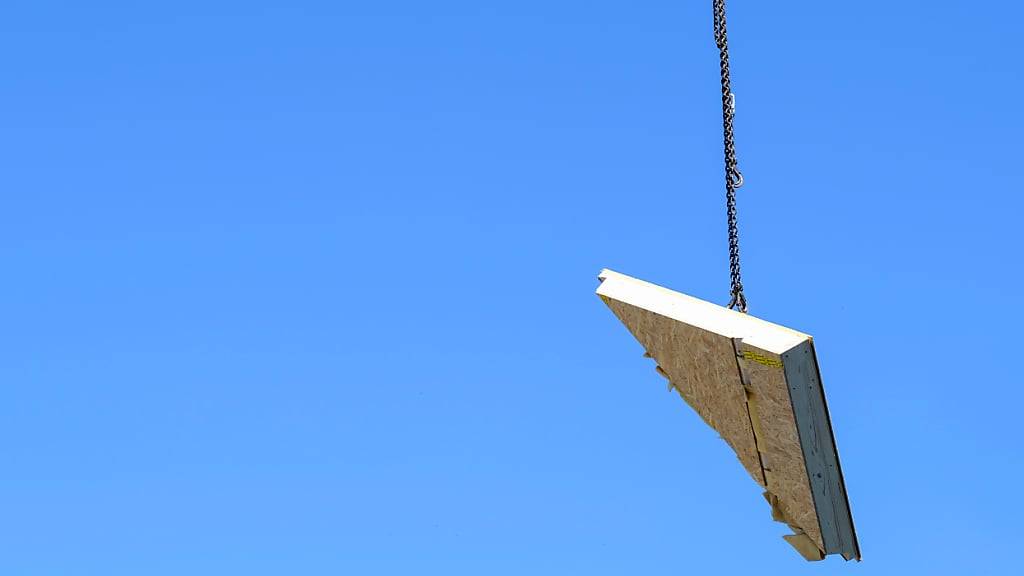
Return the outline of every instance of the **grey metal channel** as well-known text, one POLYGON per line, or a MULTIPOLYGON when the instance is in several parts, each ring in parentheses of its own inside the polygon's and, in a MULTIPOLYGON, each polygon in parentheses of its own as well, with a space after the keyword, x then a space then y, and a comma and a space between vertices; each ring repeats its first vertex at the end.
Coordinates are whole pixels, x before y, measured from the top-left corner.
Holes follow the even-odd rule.
POLYGON ((808 340, 782 354, 785 376, 793 408, 816 510, 818 516, 826 554, 840 553, 845 559, 860 559, 860 554, 827 407, 812 341, 808 340))

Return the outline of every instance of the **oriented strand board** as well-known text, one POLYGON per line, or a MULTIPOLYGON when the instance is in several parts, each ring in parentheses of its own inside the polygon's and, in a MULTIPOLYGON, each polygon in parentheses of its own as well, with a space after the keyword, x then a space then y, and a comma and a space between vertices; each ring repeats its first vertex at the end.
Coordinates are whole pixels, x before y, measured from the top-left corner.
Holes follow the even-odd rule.
POLYGON ((757 482, 764 485, 763 473, 748 412, 731 342, 706 331, 691 328, 667 318, 636 307, 612 300, 605 301, 623 323, 627 325, 657 364, 658 370, 666 376, 680 395, 736 452, 742 464, 757 482))
POLYGON ((657 362, 657 369, 710 426, 732 447, 745 469, 764 489, 773 519, 787 523, 795 533, 785 539, 806 558, 815 561, 835 552, 850 560, 860 556, 827 409, 810 336, 605 269, 597 293, 657 362))
POLYGON ((757 418, 759 422, 758 443, 762 458, 768 491, 778 497, 778 508, 784 522, 803 531, 821 550, 825 548, 821 535, 809 483, 799 436, 787 388, 781 356, 760 350, 742 342, 739 347, 743 355, 741 362, 742 369, 747 375, 752 389, 750 395, 757 408, 757 418))

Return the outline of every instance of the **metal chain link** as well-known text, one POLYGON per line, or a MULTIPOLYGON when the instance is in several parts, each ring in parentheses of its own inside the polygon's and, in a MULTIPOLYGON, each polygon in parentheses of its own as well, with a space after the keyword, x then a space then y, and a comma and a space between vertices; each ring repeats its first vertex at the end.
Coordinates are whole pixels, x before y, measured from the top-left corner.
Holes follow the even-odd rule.
POLYGON ((727 33, 726 26, 725 0, 713 0, 715 41, 720 53, 721 83, 722 91, 724 144, 727 212, 731 284, 729 308, 747 313, 747 302, 745 297, 741 278, 736 199, 736 190, 743 185, 743 177, 737 166, 733 127, 735 112, 735 96, 731 90, 727 33))

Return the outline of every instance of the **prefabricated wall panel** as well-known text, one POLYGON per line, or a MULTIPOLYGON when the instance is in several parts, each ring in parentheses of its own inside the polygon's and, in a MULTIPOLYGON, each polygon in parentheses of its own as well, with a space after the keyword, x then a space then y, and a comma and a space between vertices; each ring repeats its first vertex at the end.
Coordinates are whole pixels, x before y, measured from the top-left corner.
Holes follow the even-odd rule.
POLYGON ((795 533, 785 538, 808 560, 819 560, 829 554, 840 554, 847 559, 861 559, 811 336, 605 269, 600 275, 599 295, 657 363, 657 372, 669 380, 669 385, 727 442, 751 477, 762 487, 773 518, 789 525, 795 533))

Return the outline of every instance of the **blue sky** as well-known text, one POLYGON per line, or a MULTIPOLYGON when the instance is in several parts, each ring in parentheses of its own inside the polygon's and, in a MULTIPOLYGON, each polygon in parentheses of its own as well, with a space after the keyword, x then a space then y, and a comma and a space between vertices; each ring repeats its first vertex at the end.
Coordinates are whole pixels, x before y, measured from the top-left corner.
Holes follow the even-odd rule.
POLYGON ((2 442, 0 573, 13 575, 348 574, 1008 574, 1018 570, 1021 476, 1020 269, 1021 6, 1011 2, 729 2, 739 161, 748 182, 739 195, 744 276, 753 314, 814 334, 865 560, 804 564, 731 452, 665 385, 630 335, 593 294, 599 269, 609 267, 724 304, 728 290, 717 55, 711 32, 710 0, 698 2, 7 2, 0 12, 2 156, 0 431, 2 442))

